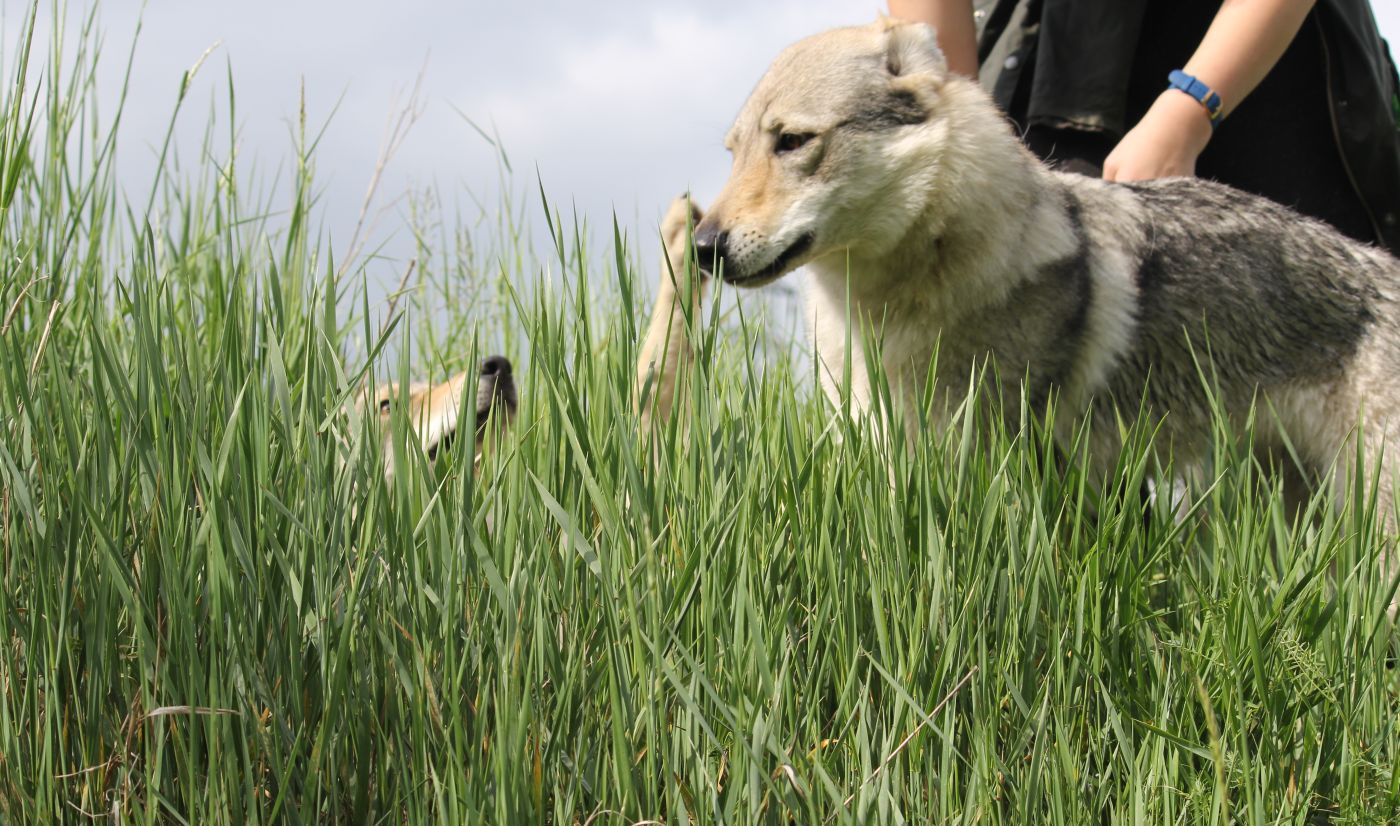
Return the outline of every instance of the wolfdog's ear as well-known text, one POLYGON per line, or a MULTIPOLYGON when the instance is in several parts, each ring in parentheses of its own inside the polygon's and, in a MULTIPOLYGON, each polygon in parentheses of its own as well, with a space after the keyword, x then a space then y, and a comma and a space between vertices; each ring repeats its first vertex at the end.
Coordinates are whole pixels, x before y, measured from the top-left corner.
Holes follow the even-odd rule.
POLYGON ((890 74, 896 77, 928 73, 940 76, 946 74, 946 62, 938 46, 935 30, 928 24, 901 21, 883 18, 887 38, 886 51, 886 67, 890 74))

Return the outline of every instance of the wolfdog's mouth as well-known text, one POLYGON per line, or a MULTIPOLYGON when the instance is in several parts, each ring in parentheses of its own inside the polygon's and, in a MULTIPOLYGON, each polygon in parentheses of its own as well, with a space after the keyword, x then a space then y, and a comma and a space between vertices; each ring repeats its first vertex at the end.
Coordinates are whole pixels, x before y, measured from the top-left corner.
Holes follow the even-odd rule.
POLYGON ((791 268, 791 263, 810 251, 815 239, 813 233, 805 233, 766 266, 759 270, 743 276, 736 276, 725 272, 724 281, 737 286, 758 286, 773 280, 784 274, 791 268))

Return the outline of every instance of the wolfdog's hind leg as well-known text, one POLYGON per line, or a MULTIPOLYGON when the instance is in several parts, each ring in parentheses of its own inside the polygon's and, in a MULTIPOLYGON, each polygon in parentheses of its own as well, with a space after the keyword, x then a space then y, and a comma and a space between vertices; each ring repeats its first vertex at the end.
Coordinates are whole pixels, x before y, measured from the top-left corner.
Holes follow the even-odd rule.
POLYGON ((1284 517, 1292 522, 1303 515, 1308 504, 1318 485, 1317 473, 1310 468, 1300 466, 1300 460, 1285 448, 1269 445, 1255 447, 1254 457, 1266 483, 1279 482, 1284 517))
POLYGON ((1397 453, 1400 449, 1400 419, 1392 417, 1387 423, 1384 434, 1371 445, 1366 453, 1367 457, 1374 457, 1377 479, 1377 517, 1384 576, 1383 586, 1392 592, 1389 609, 1393 621, 1400 612, 1400 584, 1396 584, 1400 576, 1400 537, 1396 537, 1400 524, 1395 496, 1400 465, 1397 453))
POLYGON ((1374 564, 1378 569, 1379 586, 1390 594, 1389 613, 1394 620, 1400 612, 1400 588, 1396 585, 1400 576, 1400 549, 1397 545, 1397 529, 1400 525, 1397 515, 1395 494, 1400 466, 1400 416, 1381 420, 1374 414, 1345 440, 1337 455, 1330 482, 1333 500, 1339 509, 1352 502, 1368 502, 1373 491, 1375 496, 1374 564), (1357 449, 1357 438, 1361 439, 1361 450, 1357 449))

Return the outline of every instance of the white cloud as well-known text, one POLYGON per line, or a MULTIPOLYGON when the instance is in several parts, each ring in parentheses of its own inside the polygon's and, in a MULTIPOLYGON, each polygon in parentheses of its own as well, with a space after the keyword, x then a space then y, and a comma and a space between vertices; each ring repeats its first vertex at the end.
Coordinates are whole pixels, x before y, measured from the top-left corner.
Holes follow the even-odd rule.
MULTIPOLYGON (((542 0, 525 11, 506 3, 360 0, 151 0, 147 6, 123 133, 122 176, 130 192, 145 192, 153 163, 150 149, 163 134, 180 75, 209 44, 221 41, 193 90, 177 136, 188 158, 198 145, 212 100, 221 107, 226 95, 225 65, 233 67, 242 158, 270 169, 290 157, 289 125, 296 114, 303 79, 312 122, 319 122, 341 101, 318 157, 329 221, 339 239, 349 235, 392 102, 409 87, 426 59, 425 98, 429 108, 384 182, 387 192, 435 180, 449 196, 465 187, 490 198, 496 182, 495 153, 452 111, 454 106, 479 123, 496 125, 528 193, 537 167, 555 203, 573 203, 597 225, 606 225, 615 206, 624 222, 652 222, 670 197, 689 186, 703 201, 715 195, 728 169, 721 136, 764 67, 785 44, 821 28, 871 19, 884 3, 855 0, 711 0, 703 5, 670 0, 597 4, 542 0)), ((106 112, 116 95, 121 65, 141 4, 135 0, 109 0, 103 5, 106 112)), ((0 0, 5 26, 0 38, 7 61, 26 0, 0 0)), ((1383 32, 1400 41, 1400 3, 1373 2, 1383 32)))
POLYGON ((1382 36, 1390 42, 1393 56, 1400 42, 1400 5, 1391 0, 1381 0, 1371 3, 1382 36))
POLYGON ((570 193, 605 219, 610 202, 624 212, 635 206, 645 215, 659 211, 671 195, 691 185, 701 198, 715 194, 729 164, 721 146, 723 133, 757 78, 781 47, 813 29, 850 21, 849 3, 834 0, 823 3, 783 3, 738 13, 702 15, 690 9, 662 7, 645 14, 646 28, 638 34, 606 34, 573 42, 561 51, 548 74, 535 77, 530 85, 487 95, 472 106, 496 123, 510 151, 538 161, 549 189, 570 193))

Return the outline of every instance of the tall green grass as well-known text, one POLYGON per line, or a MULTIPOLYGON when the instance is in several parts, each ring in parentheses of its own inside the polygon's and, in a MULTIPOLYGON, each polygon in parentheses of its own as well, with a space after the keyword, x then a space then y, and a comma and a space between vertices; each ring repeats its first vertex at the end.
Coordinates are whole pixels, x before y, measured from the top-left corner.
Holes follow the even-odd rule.
POLYGON ((404 822, 1394 823, 1400 816, 1398 700, 1371 507, 1320 499, 1296 522, 1248 454, 1248 435, 1225 427, 1190 516, 1148 509, 1135 491, 1155 472, 1150 427, 1130 422, 1114 491, 1091 487, 1072 444, 1063 460, 1024 410, 992 419, 976 404, 913 439, 897 421, 857 418, 821 400, 803 359, 754 358, 764 334, 742 317, 709 313, 679 426, 638 433, 631 384, 646 277, 621 233, 599 248, 558 219, 537 260, 507 221, 423 253, 405 315, 382 336, 358 264, 345 273, 316 229, 313 132, 303 128, 287 202, 248 202, 224 124, 213 123, 194 167, 168 162, 147 196, 120 197, 114 174, 114 120, 94 112, 98 64, 89 27, 66 63, 56 42, 15 59, 0 104, 0 820, 7 822, 404 822), (518 363, 524 403, 516 429, 472 476, 464 441, 435 469, 401 439, 400 474, 386 484, 375 443, 342 412, 362 380, 444 374, 474 360, 479 341, 504 344, 518 363), (489 313, 448 301, 450 317, 416 330, 452 295, 480 288, 494 296, 489 313))

